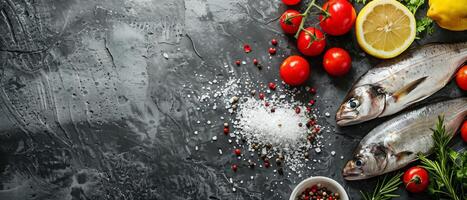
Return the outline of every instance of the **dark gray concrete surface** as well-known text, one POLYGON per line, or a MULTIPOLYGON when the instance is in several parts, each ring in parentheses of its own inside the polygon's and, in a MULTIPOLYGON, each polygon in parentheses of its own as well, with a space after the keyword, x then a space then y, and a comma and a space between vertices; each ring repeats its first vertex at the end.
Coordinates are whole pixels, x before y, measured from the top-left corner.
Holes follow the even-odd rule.
MULTIPOLYGON (((300 177, 295 175, 285 176, 274 174, 272 169, 241 170, 234 175, 229 168, 233 158, 229 153, 218 155, 217 147, 229 152, 232 147, 226 141, 210 142, 211 136, 220 134, 222 127, 218 116, 226 112, 221 110, 201 113, 194 108, 198 105, 196 95, 202 94, 201 87, 214 77, 228 76, 224 64, 232 65, 235 60, 257 58, 272 69, 259 71, 255 67, 245 66, 234 68, 238 72, 249 72, 250 78, 267 83, 278 78, 278 67, 285 55, 297 54, 294 39, 281 34, 277 19, 287 7, 278 0, 29 0, 0 0, 0 200, 46 199, 286 199, 295 185, 305 177, 312 175, 330 176, 344 185, 352 199, 360 199, 359 190, 368 190, 376 184, 376 179, 354 182, 344 182, 340 172, 359 140, 372 128, 385 119, 381 119, 348 128, 337 128, 332 117, 320 119, 324 125, 336 128, 327 140, 335 145, 315 157, 326 160, 314 170, 309 170, 300 177), (278 54, 270 59, 267 50, 271 38, 279 39, 278 54), (228 180, 231 176, 235 181, 244 180, 234 193, 228 180), (246 55, 242 50, 243 43, 249 43, 254 51, 246 55), (198 119, 214 121, 210 126, 195 124, 198 119), (344 156, 343 160, 329 155, 331 149, 344 156), (199 130, 204 134, 194 135, 192 130, 199 130), (194 73, 203 74, 205 78, 194 77, 194 73), (200 147, 199 151, 193 150, 196 145, 200 147)), ((307 84, 317 87, 319 96, 317 105, 322 112, 328 111, 333 114, 352 83, 362 74, 380 61, 364 54, 359 48, 353 34, 338 37, 328 37, 328 47, 342 47, 350 51, 353 61, 353 68, 345 78, 333 79, 326 75, 321 66, 320 57, 310 58, 312 75, 307 84)), ((437 28, 434 34, 416 41, 413 46, 431 42, 467 41, 467 32, 451 32, 437 28)), ((451 82, 448 86, 423 103, 465 95, 451 82)), ((426 199, 430 197, 411 195, 400 189, 401 199, 426 199)))

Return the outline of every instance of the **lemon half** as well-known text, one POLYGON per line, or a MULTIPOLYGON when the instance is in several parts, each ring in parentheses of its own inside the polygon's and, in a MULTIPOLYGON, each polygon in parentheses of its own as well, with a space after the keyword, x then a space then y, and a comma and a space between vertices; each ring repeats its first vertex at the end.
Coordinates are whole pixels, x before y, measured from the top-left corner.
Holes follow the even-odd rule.
POLYGON ((413 14, 402 4, 395 0, 373 0, 364 7, 360 12, 356 20, 356 32, 357 40, 361 48, 367 53, 376 57, 385 59, 395 57, 400 54, 408 48, 414 40, 416 35, 416 22, 413 14))

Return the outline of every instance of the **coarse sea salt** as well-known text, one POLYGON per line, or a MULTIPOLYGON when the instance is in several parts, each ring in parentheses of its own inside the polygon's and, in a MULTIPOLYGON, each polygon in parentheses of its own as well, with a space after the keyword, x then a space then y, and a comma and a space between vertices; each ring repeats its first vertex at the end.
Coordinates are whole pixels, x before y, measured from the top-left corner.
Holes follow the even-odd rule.
MULTIPOLYGON (((231 117, 225 117, 230 126, 230 131, 226 140, 236 148, 243 148, 245 152, 250 152, 237 159, 248 162, 249 167, 259 166, 263 161, 262 159, 267 158, 272 161, 278 162, 278 158, 282 164, 278 166, 277 174, 284 175, 283 166, 291 170, 288 173, 294 172, 298 174, 309 165, 313 155, 308 153, 319 154, 313 150, 324 148, 320 141, 324 139, 319 133, 329 128, 319 126, 315 120, 320 111, 312 106, 307 108, 308 101, 296 101, 294 98, 302 92, 296 88, 288 89, 280 85, 273 91, 268 94, 268 84, 249 79, 251 76, 247 74, 242 74, 242 78, 230 77, 227 80, 215 81, 222 84, 217 84, 204 88, 204 93, 198 95, 198 100, 203 110, 212 109, 215 105, 217 109, 222 108, 228 113, 232 114, 231 117), (309 128, 306 124, 313 118, 313 124, 309 128), (259 99, 259 94, 263 94, 264 99, 259 99)), ((213 136, 212 141, 218 140, 217 136, 213 136)))
POLYGON ((287 144, 295 144, 300 139, 306 138, 307 128, 305 125, 309 119, 304 112, 296 113, 294 108, 298 107, 302 110, 306 110, 306 107, 302 106, 295 106, 289 103, 277 101, 269 106, 264 106, 264 101, 250 97, 243 99, 243 102, 239 104, 239 110, 237 113, 236 118, 238 122, 235 128, 241 130, 241 134, 251 141, 259 141, 263 143, 269 143, 274 145, 283 146, 287 144), (271 108, 275 108, 275 112, 271 112, 271 108), (299 126, 300 123, 303 126, 299 126))

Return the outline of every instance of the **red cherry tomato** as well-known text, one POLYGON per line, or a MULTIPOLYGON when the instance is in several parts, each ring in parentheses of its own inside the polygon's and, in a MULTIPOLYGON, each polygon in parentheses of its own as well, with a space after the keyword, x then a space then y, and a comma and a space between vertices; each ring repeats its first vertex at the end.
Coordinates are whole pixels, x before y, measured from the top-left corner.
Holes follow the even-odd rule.
POLYGON ((351 3, 346 0, 330 0, 323 4, 323 10, 327 10, 329 14, 328 18, 324 18, 327 16, 320 15, 319 18, 321 27, 323 31, 331 35, 336 36, 342 35, 348 32, 353 27, 356 17, 356 13, 354 8, 351 3))
POLYGON ((282 0, 283 3, 287 5, 295 5, 299 3, 301 1, 299 0, 282 0))
POLYGON ((294 55, 287 58, 283 61, 280 67, 280 76, 283 81, 287 84, 293 86, 297 86, 303 84, 308 78, 310 74, 310 67, 308 61, 302 57, 294 55))
POLYGON ((456 81, 458 86, 463 90, 467 91, 467 65, 464 66, 458 70, 456 77, 456 81))
POLYGON ((327 50, 323 58, 323 66, 327 73, 333 76, 342 76, 346 74, 347 74, 351 67, 351 58, 347 51, 341 48, 332 48, 328 50, 327 50))
POLYGON ((301 16, 299 12, 295 10, 289 9, 284 12, 280 18, 280 23, 281 27, 285 33, 289 34, 293 34, 297 32, 299 28, 299 26, 303 17, 301 16))
POLYGON ((298 37, 297 42, 297 46, 299 51, 303 54, 309 56, 316 56, 322 53, 325 47, 326 43, 324 34, 318 29, 317 29, 313 27, 309 27, 304 30, 306 31, 301 31, 298 37))
POLYGON ((461 136, 463 140, 463 141, 467 143, 467 121, 464 121, 464 122, 461 128, 461 136))
POLYGON ((404 174, 402 179, 405 186, 407 190, 413 193, 417 193, 425 191, 429 184, 429 177, 428 173, 425 169, 421 167, 416 166, 408 169, 404 174))

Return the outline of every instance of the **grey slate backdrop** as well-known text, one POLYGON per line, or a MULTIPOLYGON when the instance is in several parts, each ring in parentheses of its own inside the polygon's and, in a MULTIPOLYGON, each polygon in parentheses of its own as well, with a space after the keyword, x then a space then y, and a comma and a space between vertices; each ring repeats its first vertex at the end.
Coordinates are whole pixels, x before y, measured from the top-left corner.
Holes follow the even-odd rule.
MULTIPOLYGON (((235 158, 230 154, 232 146, 223 139, 211 143, 211 136, 222 134, 222 122, 218 115, 225 115, 225 110, 196 111, 199 103, 196 97, 203 93, 202 87, 215 77, 228 79, 225 63, 232 65, 237 58, 250 62, 255 58, 272 69, 259 70, 250 64, 234 67, 236 74, 248 72, 251 79, 266 83, 279 79, 278 67, 286 55, 298 54, 294 39, 281 33, 277 19, 287 7, 278 0, 41 0, 0 0, 0 200, 46 199, 287 199, 294 186, 301 180, 312 175, 324 175, 335 179, 344 185, 352 199, 360 199, 359 190, 372 190, 377 179, 345 183, 340 172, 358 142, 369 130, 388 118, 376 120, 352 127, 338 128, 332 117, 319 119, 323 125, 331 127, 337 131, 326 135, 326 142, 333 145, 319 154, 312 153, 312 157, 324 161, 313 170, 307 170, 302 176, 290 175, 279 176, 270 169, 247 170, 243 167, 235 174, 229 169, 235 158), (271 38, 279 39, 278 54, 270 59, 267 51, 271 38), (234 193, 229 177, 236 181, 245 180, 234 193), (251 44, 253 51, 246 55, 242 48, 245 43, 251 44), (197 120, 211 120, 213 125, 197 124, 197 120), (218 147, 227 153, 218 155, 218 147), (337 152, 335 158, 329 154, 333 150, 337 152), (192 134, 197 129, 200 135, 192 134)), ((330 112, 333 116, 338 106, 356 78, 381 61, 365 54, 359 47, 351 33, 343 36, 327 38, 328 47, 342 47, 349 51, 353 59, 351 72, 343 78, 330 78, 323 70, 320 63, 321 57, 309 58, 313 74, 306 84, 317 87, 319 97, 316 105, 322 113, 330 112)), ((467 40, 467 32, 450 32, 436 27, 435 33, 413 43, 413 47, 432 42, 455 42, 467 40)), ((448 86, 415 107, 443 99, 465 96, 452 81, 448 86)), ((401 189, 401 199, 430 199, 425 195, 412 195, 401 189)), ((459 142, 454 142, 457 148, 466 148, 459 142)), ((304 10, 304 2, 295 8, 304 10)), ((309 24, 316 23, 317 18, 312 18, 309 24)), ((299 100, 306 101, 311 97, 305 97, 299 100)), ((425 13, 425 7, 417 15, 425 13)), ((358 10, 363 6, 355 4, 358 10)))

